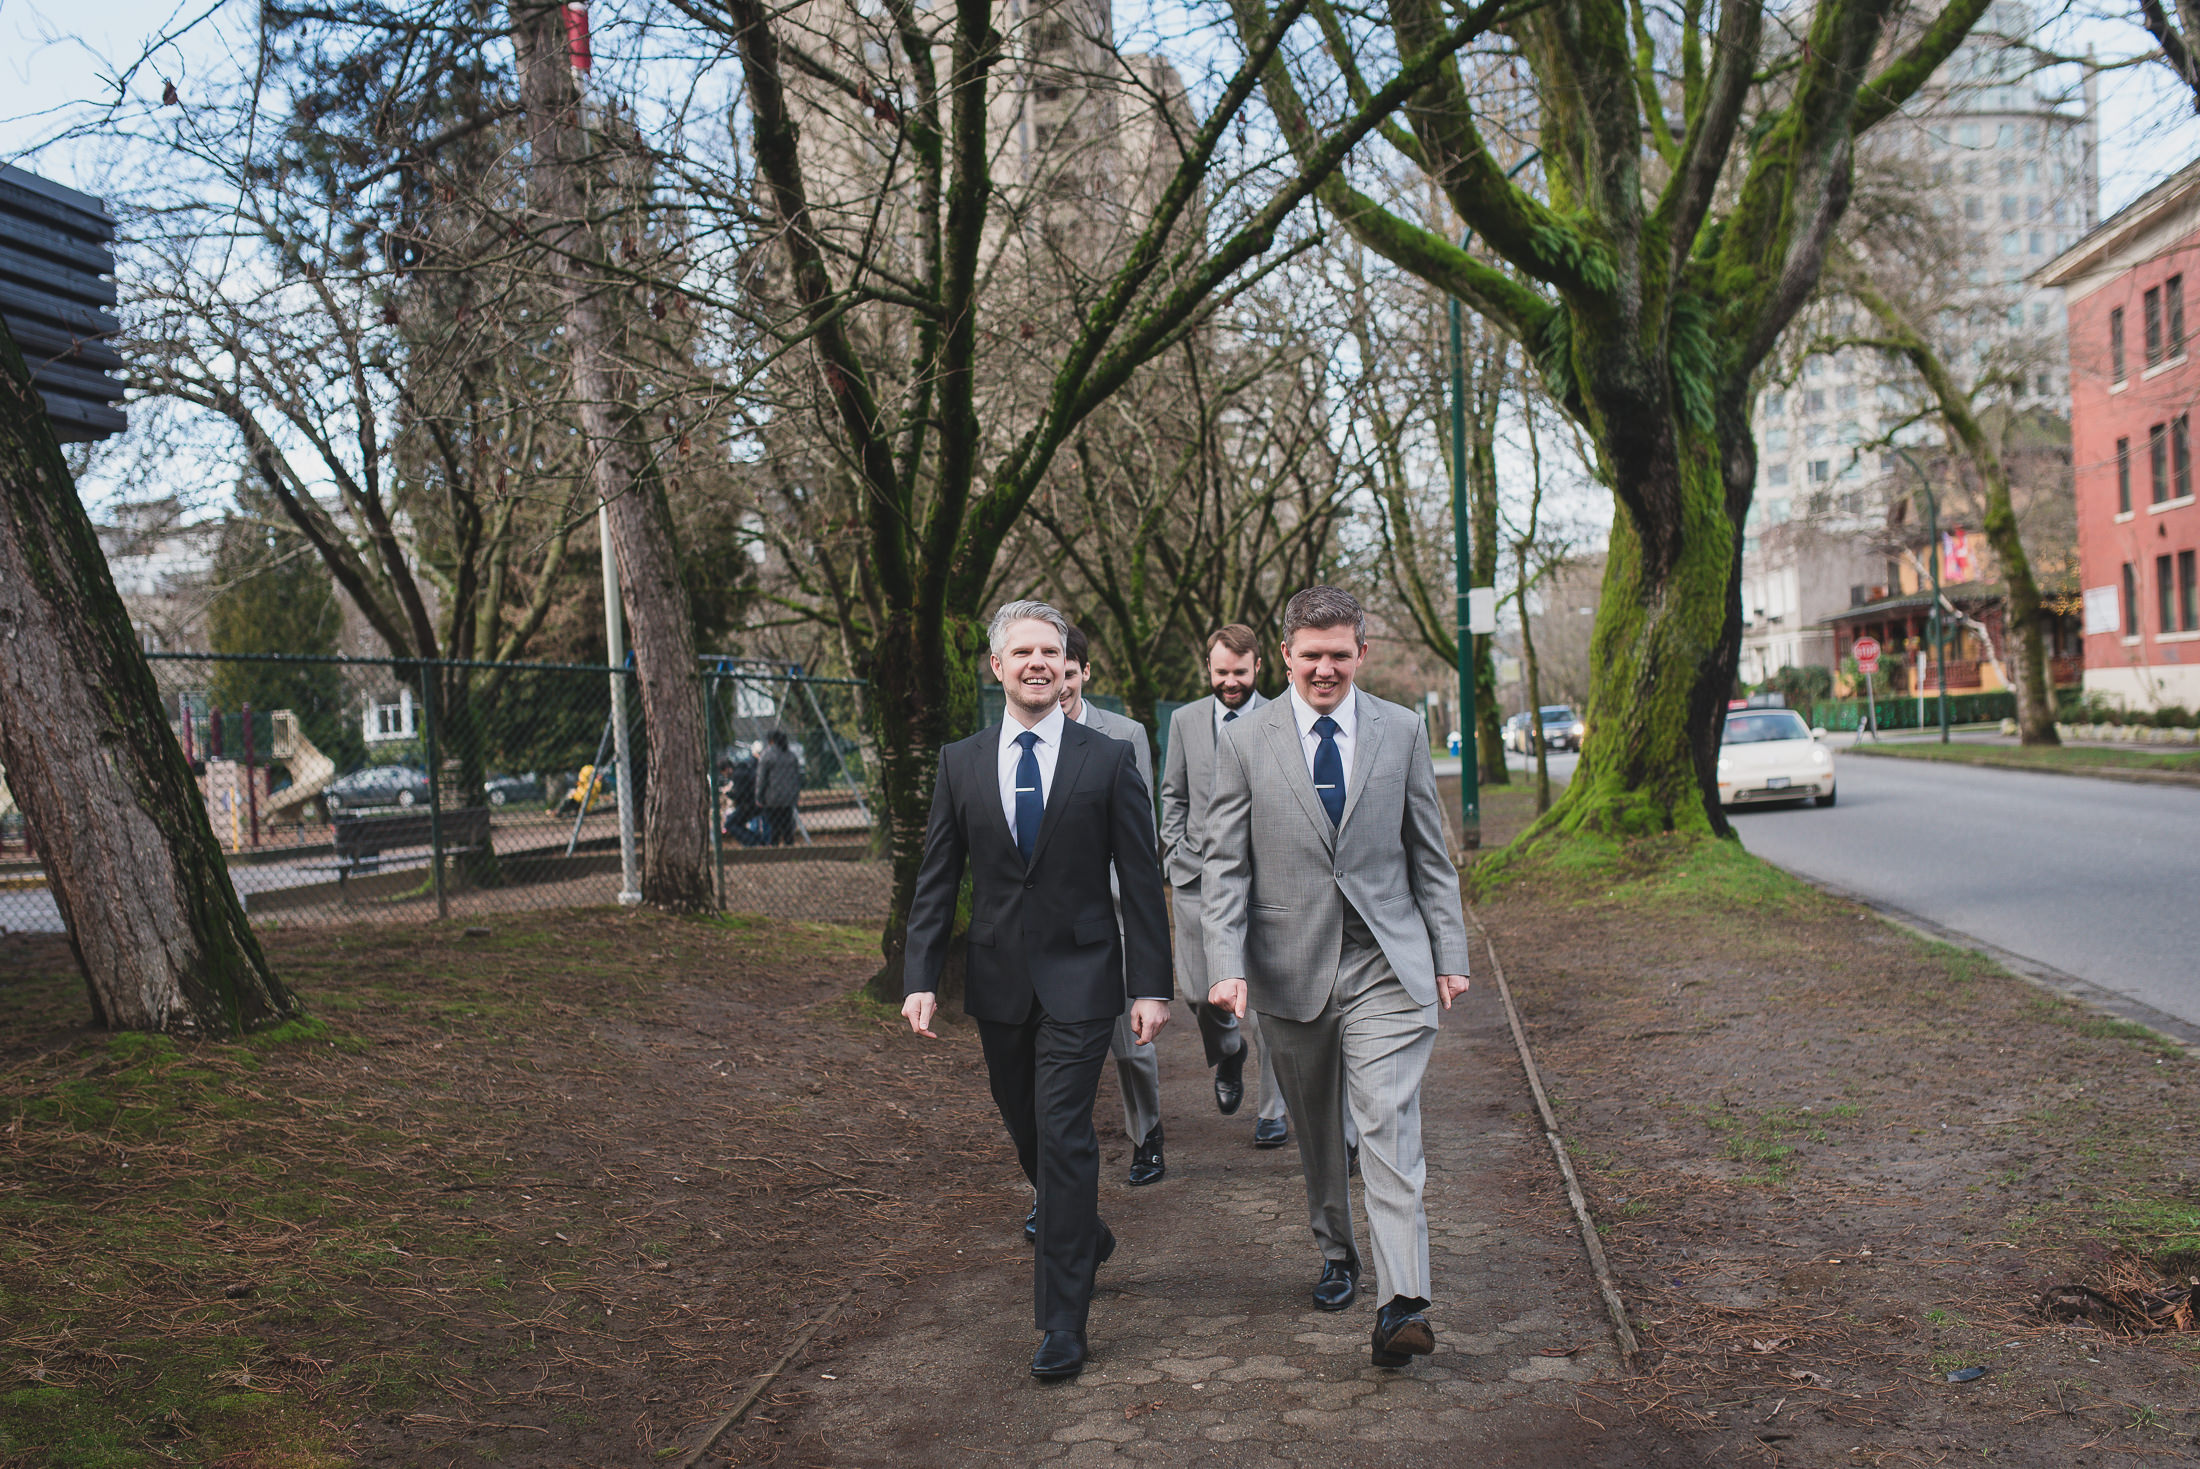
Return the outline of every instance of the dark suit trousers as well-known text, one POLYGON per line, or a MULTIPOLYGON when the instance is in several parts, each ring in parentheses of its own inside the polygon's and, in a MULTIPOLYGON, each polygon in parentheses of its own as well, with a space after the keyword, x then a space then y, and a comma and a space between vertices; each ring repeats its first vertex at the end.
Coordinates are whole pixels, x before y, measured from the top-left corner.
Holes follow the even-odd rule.
POLYGON ((1037 1191, 1038 1208, 1034 1279, 1036 1329, 1084 1331, 1104 1227, 1097 1217, 1099 1147, 1092 1119, 1097 1087, 1115 1023, 1113 1018, 1075 1022, 1056 1021, 1034 1002, 1030 1017, 1020 1024, 978 1021, 993 1095, 1025 1173, 1037 1191))

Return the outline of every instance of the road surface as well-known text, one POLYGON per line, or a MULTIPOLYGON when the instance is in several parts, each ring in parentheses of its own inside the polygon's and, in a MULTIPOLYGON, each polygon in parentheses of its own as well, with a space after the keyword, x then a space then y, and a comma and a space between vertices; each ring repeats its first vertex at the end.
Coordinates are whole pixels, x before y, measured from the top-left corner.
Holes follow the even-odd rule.
POLYGON ((1838 804, 1829 810, 1810 806, 1746 809, 1731 814, 1746 849, 1792 871, 2063 971, 2187 1021, 2200 1025, 2200 789, 1878 758, 1837 756, 1838 804))

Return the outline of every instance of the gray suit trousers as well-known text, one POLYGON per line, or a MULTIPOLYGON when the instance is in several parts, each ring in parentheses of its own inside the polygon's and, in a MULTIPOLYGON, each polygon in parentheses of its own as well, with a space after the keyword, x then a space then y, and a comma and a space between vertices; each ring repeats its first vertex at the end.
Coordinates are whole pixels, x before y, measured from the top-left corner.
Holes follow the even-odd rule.
POLYGON ((1258 1065, 1257 1116, 1264 1121, 1286 1117, 1287 1107, 1277 1084, 1270 1050, 1263 1039, 1259 1014, 1249 1009, 1242 1023, 1227 1011, 1207 1004, 1207 995, 1211 985, 1206 965, 1199 882, 1173 885, 1170 896, 1175 940, 1174 953, 1179 994, 1192 1009, 1200 1028, 1209 1067, 1215 1066, 1222 1057, 1236 1053, 1242 1044, 1252 1045, 1258 1065))
POLYGON ((1273 1057, 1277 1080, 1294 1117, 1313 1233, 1325 1259, 1360 1265, 1350 1203, 1345 1112, 1357 1127, 1379 1305, 1397 1297, 1430 1298, 1429 1242, 1423 1196, 1426 1172, 1420 1121, 1420 1088, 1436 1035, 1436 1006, 1421 1007, 1408 994, 1359 924, 1349 923, 1336 990, 1322 1012, 1309 1022, 1264 1015, 1262 1029, 1273 1057))
POLYGON ((1109 1050, 1116 1062, 1119 1086, 1124 1112, 1126 1133, 1134 1149, 1160 1126, 1160 1089, 1156 1048, 1152 1043, 1138 1043, 1127 1011, 1116 1019, 1109 1050))

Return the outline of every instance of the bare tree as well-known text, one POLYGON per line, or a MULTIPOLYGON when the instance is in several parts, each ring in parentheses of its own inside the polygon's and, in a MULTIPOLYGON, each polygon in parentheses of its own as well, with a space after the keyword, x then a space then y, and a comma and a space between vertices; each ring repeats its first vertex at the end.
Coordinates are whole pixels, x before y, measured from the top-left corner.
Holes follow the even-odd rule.
MULTIPOLYGON (((1921 19, 1891 0, 1822 0, 1798 13, 1747 3, 1669 13, 1560 0, 1523 15, 1508 30, 1509 54, 1534 84, 1509 105, 1454 64, 1439 69, 1383 139, 1423 173, 1508 269, 1489 264, 1338 176, 1323 186, 1323 202, 1366 245, 1473 306, 1528 350, 1552 395, 1586 429, 1618 505, 1599 614, 1591 741, 1567 794, 1524 838, 1528 844, 1579 831, 1606 838, 1659 830, 1723 832, 1714 761, 1740 641, 1740 536, 1756 478, 1749 414, 1759 367, 1816 282, 1831 231, 1847 204, 1855 142, 1901 107, 1963 39, 1987 0, 1957 0, 1921 19), (1542 161, 1515 180, 1497 160, 1504 128, 1536 138, 1542 161)), ((1389 0, 1381 19, 1315 5, 1323 42, 1279 56, 1263 77, 1284 136, 1304 154, 1336 135, 1312 97, 1364 94, 1366 73, 1388 52, 1415 53, 1443 28, 1447 11, 1434 0, 1389 0)), ((1242 36, 1266 36, 1277 13, 1255 0, 1233 0, 1242 36)))
POLYGON ((297 1014, 297 1002, 271 972, 231 885, 199 792, 163 714, 162 703, 26 365, 10 333, 0 325, 0 641, 0 766, 38 839, 49 884, 87 984, 96 1021, 112 1027, 210 1035, 239 1033, 297 1014))

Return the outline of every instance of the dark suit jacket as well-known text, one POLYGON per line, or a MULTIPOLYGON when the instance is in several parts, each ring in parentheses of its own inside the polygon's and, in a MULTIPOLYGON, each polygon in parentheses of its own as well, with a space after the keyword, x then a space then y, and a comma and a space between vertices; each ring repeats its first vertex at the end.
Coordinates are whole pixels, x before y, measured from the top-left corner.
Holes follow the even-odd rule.
POLYGON ((1133 746, 1067 720, 1031 866, 1027 870, 1002 807, 998 770, 1000 724, 942 750, 923 856, 911 908, 905 955, 905 995, 937 989, 967 860, 973 890, 964 1009, 979 1020, 1021 1023, 1035 1000, 1057 1021, 1086 1021, 1119 1017, 1133 998, 1169 999, 1173 992, 1165 906, 1149 792, 1138 774, 1133 746), (1121 930, 1109 879, 1111 860, 1120 879, 1121 930))

